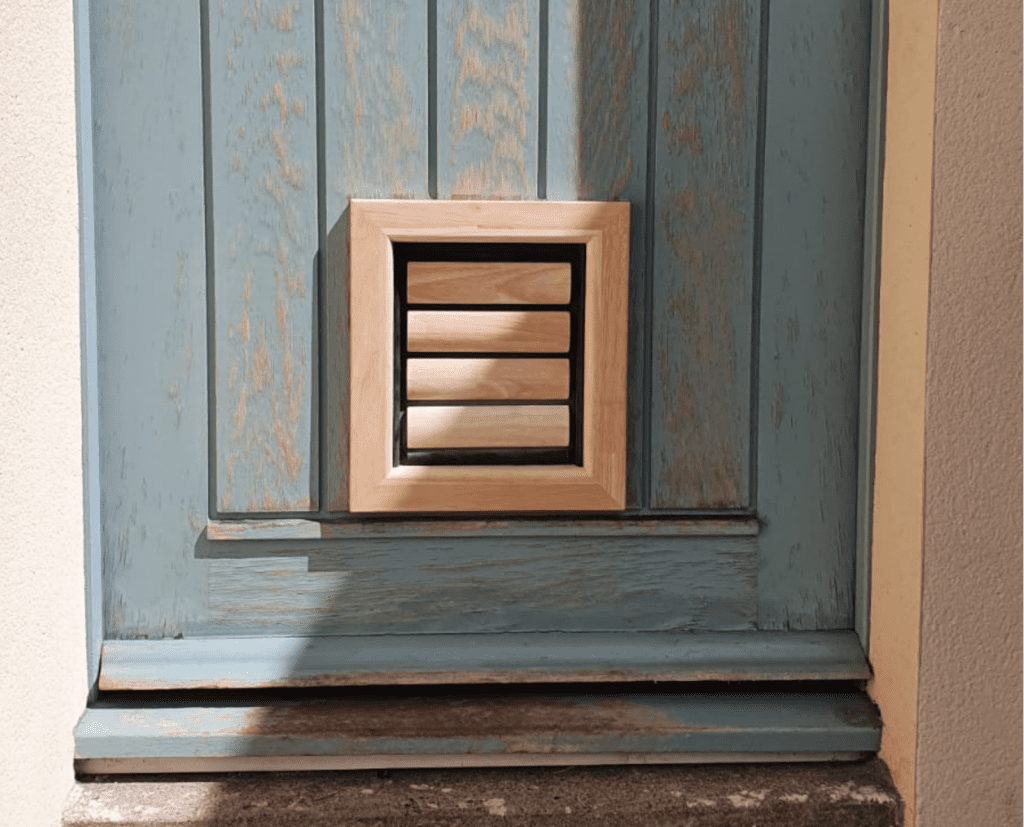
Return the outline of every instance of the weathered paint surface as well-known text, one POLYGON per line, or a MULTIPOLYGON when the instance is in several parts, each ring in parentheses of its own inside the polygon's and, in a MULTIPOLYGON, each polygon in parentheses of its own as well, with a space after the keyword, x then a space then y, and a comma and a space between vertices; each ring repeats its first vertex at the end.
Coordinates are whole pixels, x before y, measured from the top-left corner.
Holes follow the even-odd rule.
POLYGON ((716 0, 697 4, 674 2, 661 3, 657 101, 657 160, 654 199, 653 293, 652 298, 651 498, 654 508, 737 508, 749 504, 750 365, 760 4, 751 0, 716 0))
POLYGON ((436 651, 424 646, 420 635, 337 636, 236 639, 226 642, 217 639, 106 641, 103 650, 102 690, 148 690, 174 688, 244 688, 381 685, 659 681, 754 680, 865 680, 871 673, 855 632, 703 632, 679 634, 649 633, 524 633, 493 635, 461 634, 458 646, 436 651))
POLYGON ((428 173, 427 150, 427 101, 426 6, 409 0, 327 0, 324 11, 326 225, 328 229, 326 280, 323 293, 324 307, 324 505, 329 512, 345 512, 348 508, 347 482, 349 425, 348 307, 349 264, 347 207, 349 197, 370 198, 426 197, 428 173))
POLYGON ((302 556, 294 560, 229 559, 210 561, 209 616, 187 629, 187 636, 258 634, 270 635, 543 631, 620 631, 745 630, 754 629, 757 555, 755 538, 680 538, 566 539, 555 544, 546 538, 498 539, 411 538, 404 540, 353 540, 340 544, 293 541, 249 546, 259 557, 302 556))
POLYGON ((505 697, 447 696, 440 698, 395 696, 382 703, 379 695, 259 706, 173 707, 107 706, 88 710, 76 728, 76 758, 92 758, 149 755, 157 757, 190 757, 256 755, 432 755, 451 754, 716 752, 720 753, 872 751, 878 747, 881 725, 876 710, 862 693, 799 694, 750 692, 731 695, 538 695, 505 697), (773 715, 767 721, 763 711, 770 706, 773 715))
POLYGON ((763 275, 760 368, 758 507, 766 522, 760 541, 759 624, 764 628, 849 628, 853 621, 853 567, 855 542, 860 306, 868 61, 871 3, 866 0, 847 0, 797 9, 780 3, 772 6, 768 85, 770 91, 765 148, 763 275), (808 101, 820 101, 809 117, 808 101))
MULTIPOLYGON (((206 539, 219 543, 257 540, 364 539, 370 538, 385 539, 404 537, 459 538, 546 537, 600 537, 613 538, 621 536, 649 537, 708 536, 756 536, 761 528, 756 518, 722 519, 663 519, 649 518, 616 520, 599 519, 559 520, 448 520, 444 519, 391 521, 387 520, 356 521, 272 520, 239 520, 210 522, 207 526, 206 539)), ((211 556, 222 556, 227 552, 220 546, 211 550, 211 556)), ((238 544, 241 553, 245 545, 238 544)))
POLYGON ((101 1, 90 3, 95 170, 97 317, 100 407, 99 411, 104 624, 107 636, 147 634, 173 638, 189 620, 204 616, 207 562, 194 559, 194 545, 207 517, 207 439, 203 160, 199 7, 186 4, 127 4, 101 1))
POLYGON ((650 19, 648 6, 626 0, 555 0, 549 4, 549 47, 546 153, 547 198, 559 200, 626 200, 630 202, 630 303, 627 381, 627 508, 646 506, 644 487, 645 445, 647 345, 646 218, 648 157, 647 150, 650 19))
POLYGON ((317 508, 317 443, 311 424, 316 403, 314 301, 316 292, 317 200, 314 2, 226 0, 210 4, 210 107, 214 288, 216 401, 216 506, 219 512, 302 512, 317 508))
POLYGON ((437 118, 438 128, 437 184, 439 197, 528 198, 536 195, 538 116, 538 5, 524 0, 438 0, 437 64, 438 78, 437 118))

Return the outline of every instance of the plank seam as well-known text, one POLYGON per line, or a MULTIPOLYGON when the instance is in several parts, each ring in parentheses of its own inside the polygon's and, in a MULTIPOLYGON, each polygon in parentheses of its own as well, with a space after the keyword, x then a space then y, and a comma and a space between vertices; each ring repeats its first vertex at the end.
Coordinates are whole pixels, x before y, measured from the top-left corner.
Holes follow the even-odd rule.
POLYGON ((538 47, 538 124, 537 169, 537 198, 543 200, 547 199, 547 155, 549 56, 549 0, 539 0, 538 47))
POLYGON ((759 381, 762 259, 763 247, 763 222, 765 155, 768 84, 768 36, 770 12, 770 0, 762 0, 760 14, 758 100, 755 159, 755 177, 753 249, 753 267, 751 293, 750 421, 749 430, 749 466, 748 495, 750 508, 756 510, 757 505, 759 413, 760 390, 759 381))
POLYGON ((324 0, 317 0, 314 4, 315 78, 317 190, 317 218, 318 248, 315 275, 317 282, 312 293, 317 304, 314 312, 312 383, 317 395, 316 403, 310 406, 312 415, 311 434, 317 445, 310 451, 311 461, 316 462, 316 468, 311 470, 311 496, 315 496, 316 512, 318 516, 324 513, 325 472, 327 461, 324 429, 328 413, 326 409, 326 357, 323 333, 326 329, 325 286, 327 275, 327 237, 326 122, 325 37, 324 0))
POLYGON ((204 199, 206 292, 207 392, 208 514, 214 519, 217 515, 218 468, 217 459, 216 348, 215 309, 214 218, 213 214, 212 117, 210 18, 209 0, 200 0, 200 31, 204 199))
POLYGON ((438 47, 437 0, 427 0, 427 150, 428 198, 438 199, 438 96, 437 69, 438 47))
POLYGON ((659 0, 650 0, 648 90, 646 168, 646 188, 644 210, 643 291, 644 306, 642 339, 644 343, 642 366, 642 396, 645 406, 644 414, 641 419, 641 475, 639 497, 641 510, 651 511, 651 422, 653 326, 654 238, 654 195, 656 187, 657 98, 658 89, 659 0))

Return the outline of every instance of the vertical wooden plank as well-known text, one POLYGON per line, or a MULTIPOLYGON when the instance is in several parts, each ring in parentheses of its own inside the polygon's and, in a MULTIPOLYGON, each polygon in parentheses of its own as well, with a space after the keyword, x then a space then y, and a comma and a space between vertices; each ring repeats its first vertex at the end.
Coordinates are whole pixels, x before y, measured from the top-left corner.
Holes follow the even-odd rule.
POLYGON ((437 41, 438 195, 442 198, 531 198, 536 195, 538 122, 538 3, 527 0, 439 0, 437 41))
POLYGON ((756 0, 666 0, 660 6, 656 128, 656 164, 653 219, 652 371, 651 480, 654 508, 742 508, 749 505, 750 471, 749 465, 751 340, 760 2, 756 0))
POLYGON ((856 531, 859 340, 869 47, 871 1, 838 0, 830 3, 775 3, 771 6, 765 158, 760 367, 758 508, 766 524, 760 539, 759 627, 775 629, 850 628, 853 623, 854 544, 856 531))
POLYGON ((349 262, 347 209, 349 197, 427 198, 427 13, 425 4, 406 0, 327 0, 324 10, 324 112, 327 248, 327 273, 324 288, 324 508, 333 512, 348 511, 347 473, 349 412, 348 309, 349 262))
POLYGON ((194 546, 207 521, 207 452, 203 136, 199 4, 135 4, 95 0, 91 4, 96 292, 99 404, 99 446, 105 633, 110 638, 173 637, 189 624, 205 622, 207 562, 194 559, 194 546))
POLYGON ((219 0, 209 3, 211 120, 214 242, 216 371, 216 505, 220 512, 293 512, 317 509, 317 445, 312 426, 316 399, 315 376, 316 256, 318 243, 314 2, 308 1, 219 0))
POLYGON ((636 508, 646 503, 643 490, 644 431, 648 410, 645 388, 645 369, 647 365, 645 250, 646 233, 648 90, 650 16, 648 5, 627 0, 551 0, 549 7, 549 75, 547 79, 547 197, 556 200, 626 200, 630 202, 630 300, 628 368, 627 507, 636 508))

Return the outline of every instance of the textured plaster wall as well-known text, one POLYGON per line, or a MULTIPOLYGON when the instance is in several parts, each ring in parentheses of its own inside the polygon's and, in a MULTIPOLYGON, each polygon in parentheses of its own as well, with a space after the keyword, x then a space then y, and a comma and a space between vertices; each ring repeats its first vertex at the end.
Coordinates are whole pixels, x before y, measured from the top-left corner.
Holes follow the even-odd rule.
POLYGON ((85 703, 86 672, 85 659, 79 336, 79 271, 72 0, 0 0, 0 238, 0 499, 5 517, 0 542, 3 576, 0 587, 0 821, 8 827, 54 825, 73 780, 72 728, 85 703))
POLYGON ((876 444, 872 537, 870 654, 875 676, 868 689, 881 708, 884 724, 881 751, 905 800, 907 824, 914 823, 920 604, 923 537, 925 377, 931 230, 931 189, 935 80, 937 0, 890 0, 879 302, 876 444))
POLYGON ((1021 825, 1022 638, 1021 373, 1022 121, 1021 8, 1019 0, 940 0, 935 119, 931 285, 929 302, 925 439, 925 504, 917 760, 918 825, 1021 825))

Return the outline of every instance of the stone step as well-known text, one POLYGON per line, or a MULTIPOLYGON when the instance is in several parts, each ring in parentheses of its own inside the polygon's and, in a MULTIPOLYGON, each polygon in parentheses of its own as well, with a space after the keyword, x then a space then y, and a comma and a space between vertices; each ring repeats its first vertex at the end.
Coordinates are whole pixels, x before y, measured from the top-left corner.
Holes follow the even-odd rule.
POLYGON ((903 827, 903 804, 884 762, 874 759, 857 762, 693 765, 413 769, 313 772, 232 773, 193 775, 129 775, 81 777, 70 794, 61 823, 66 827, 106 827, 110 825, 262 827, 347 827, 468 827, 475 825, 550 827, 799 827, 903 827))

